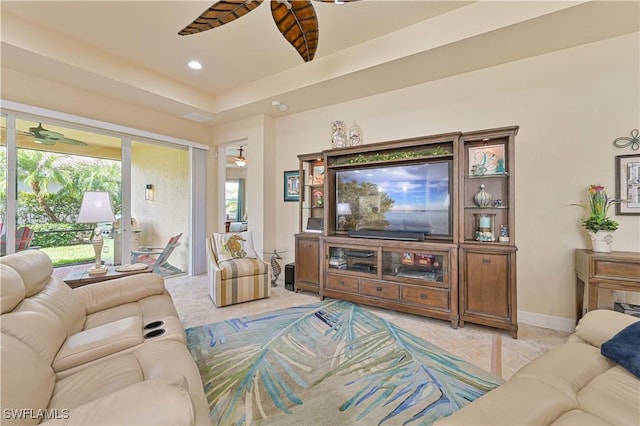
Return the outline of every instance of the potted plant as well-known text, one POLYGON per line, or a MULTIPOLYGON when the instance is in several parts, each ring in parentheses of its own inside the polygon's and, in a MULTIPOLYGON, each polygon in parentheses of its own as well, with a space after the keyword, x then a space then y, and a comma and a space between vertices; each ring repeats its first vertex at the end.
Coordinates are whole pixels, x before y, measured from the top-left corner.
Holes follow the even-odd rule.
POLYGON ((582 207, 589 212, 589 216, 581 222, 590 235, 592 242, 592 250, 598 252, 611 252, 611 248, 613 241, 613 233, 618 227, 618 222, 606 216, 609 209, 613 204, 620 202, 620 200, 609 198, 603 185, 598 185, 592 184, 587 189, 589 205, 575 204, 582 207))

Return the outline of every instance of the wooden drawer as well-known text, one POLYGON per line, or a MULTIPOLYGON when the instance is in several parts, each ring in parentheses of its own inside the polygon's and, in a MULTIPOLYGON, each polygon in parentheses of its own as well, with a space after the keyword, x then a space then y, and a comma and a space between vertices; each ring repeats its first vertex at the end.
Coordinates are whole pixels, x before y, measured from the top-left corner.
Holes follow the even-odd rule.
POLYGON ((360 294, 365 295, 391 300, 399 300, 399 285, 392 283, 368 280, 362 279, 360 285, 360 294))
POLYGON ((445 309, 449 309, 449 291, 444 290, 414 286, 404 285, 401 289, 401 300, 411 304, 445 309))
POLYGON ((358 293, 358 279, 356 278, 327 274, 326 283, 326 288, 341 291, 356 293, 358 293))
POLYGON ((615 279, 630 280, 638 282, 640 281, 640 263, 623 262, 600 259, 594 259, 594 277, 615 279))

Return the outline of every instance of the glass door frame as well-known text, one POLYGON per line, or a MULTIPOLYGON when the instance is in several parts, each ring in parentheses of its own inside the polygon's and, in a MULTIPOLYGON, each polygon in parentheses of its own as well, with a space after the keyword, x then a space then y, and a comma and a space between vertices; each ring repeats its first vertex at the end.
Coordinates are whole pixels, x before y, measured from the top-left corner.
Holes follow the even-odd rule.
POLYGON ((194 235, 204 235, 206 215, 198 214, 194 215, 198 208, 203 209, 206 186, 197 183, 205 179, 206 169, 199 164, 202 159, 202 153, 209 150, 209 146, 189 141, 113 124, 9 101, 2 100, 0 114, 6 117, 7 183, 6 217, 7 247, 7 254, 15 252, 15 233, 17 225, 17 168, 16 119, 51 122, 72 128, 120 137, 122 154, 122 178, 121 182, 122 208, 123 238, 121 249, 122 260, 128 259, 131 247, 129 235, 130 229, 126 224, 130 223, 131 217, 131 145, 132 141, 186 146, 190 152, 189 180, 191 189, 189 220, 188 227, 191 241, 188 259, 188 275, 203 273, 202 267, 207 263, 199 257, 206 256, 204 242, 198 244, 199 238, 193 238, 194 235), (198 163, 194 168, 194 163, 198 163))

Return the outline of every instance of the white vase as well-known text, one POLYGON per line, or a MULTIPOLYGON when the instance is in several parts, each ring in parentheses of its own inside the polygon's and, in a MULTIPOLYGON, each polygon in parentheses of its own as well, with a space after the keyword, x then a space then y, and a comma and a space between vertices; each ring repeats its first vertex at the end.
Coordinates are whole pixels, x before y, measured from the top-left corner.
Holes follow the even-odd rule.
POLYGON ((601 230, 596 232, 588 231, 592 242, 592 250, 595 252, 599 252, 610 253, 612 250, 612 245, 614 237, 614 231, 605 231, 601 230))

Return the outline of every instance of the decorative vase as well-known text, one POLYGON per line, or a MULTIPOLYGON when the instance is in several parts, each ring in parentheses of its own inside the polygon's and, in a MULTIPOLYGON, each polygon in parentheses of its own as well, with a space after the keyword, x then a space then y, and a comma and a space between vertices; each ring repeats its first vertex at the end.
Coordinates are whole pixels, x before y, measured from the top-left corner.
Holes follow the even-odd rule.
POLYGON ((480 191, 475 194, 473 198, 475 204, 479 207, 487 207, 491 205, 492 199, 492 195, 485 190, 485 185, 481 183, 480 187, 480 191))
POLYGON ((354 124, 349 128, 349 146, 357 146, 362 145, 363 141, 363 134, 362 129, 354 120, 354 124))
POLYGON ((596 252, 600 252, 609 253, 612 251, 612 245, 614 238, 614 231, 608 231, 602 230, 598 232, 588 231, 592 242, 592 251, 596 252))
POLYGON ((346 147, 348 142, 347 139, 347 130, 346 125, 344 121, 335 121, 331 123, 331 142, 332 148, 342 148, 346 147))

